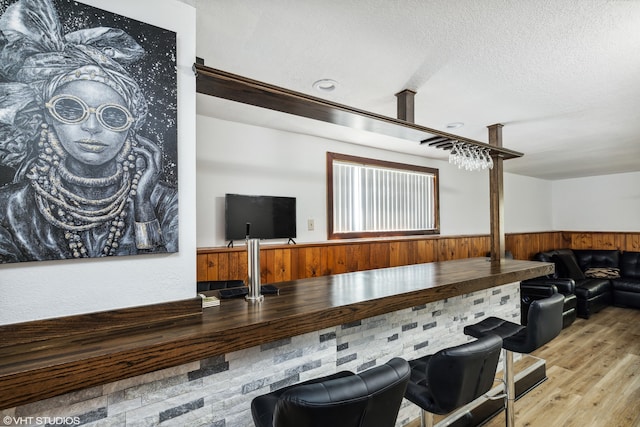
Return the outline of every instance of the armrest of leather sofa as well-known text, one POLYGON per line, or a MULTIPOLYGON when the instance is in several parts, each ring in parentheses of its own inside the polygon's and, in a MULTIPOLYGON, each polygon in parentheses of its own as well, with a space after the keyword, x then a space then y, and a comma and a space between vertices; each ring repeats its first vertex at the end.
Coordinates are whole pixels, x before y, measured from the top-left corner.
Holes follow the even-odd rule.
POLYGON ((568 278, 551 278, 541 277, 526 280, 521 282, 521 293, 534 295, 549 296, 553 293, 551 289, 546 290, 550 294, 542 294, 545 292, 544 288, 549 288, 554 287, 555 291, 565 295, 574 294, 575 292, 575 280, 568 278))
POLYGON ((522 302, 528 304, 535 300, 547 298, 556 293, 558 293, 557 289, 554 285, 540 284, 525 284, 521 283, 520 290, 520 294, 522 302))
POLYGON ((570 325, 576 319, 576 309, 575 282, 573 279, 565 278, 555 278, 539 277, 520 282, 521 314, 521 324, 526 326, 528 319, 528 313, 530 306, 534 301, 543 299, 551 296, 556 293, 560 293, 564 298, 562 322, 564 328, 570 325))

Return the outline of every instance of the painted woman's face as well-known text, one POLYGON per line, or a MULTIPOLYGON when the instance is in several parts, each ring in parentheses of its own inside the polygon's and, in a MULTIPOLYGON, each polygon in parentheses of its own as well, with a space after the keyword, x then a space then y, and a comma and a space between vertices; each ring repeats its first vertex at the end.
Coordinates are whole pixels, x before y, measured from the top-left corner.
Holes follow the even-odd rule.
POLYGON ((76 160, 88 165, 102 165, 114 159, 123 147, 133 120, 124 100, 115 90, 102 83, 90 81, 75 81, 64 85, 57 89, 53 96, 46 105, 49 112, 50 122, 55 131, 62 146, 68 154, 76 160))

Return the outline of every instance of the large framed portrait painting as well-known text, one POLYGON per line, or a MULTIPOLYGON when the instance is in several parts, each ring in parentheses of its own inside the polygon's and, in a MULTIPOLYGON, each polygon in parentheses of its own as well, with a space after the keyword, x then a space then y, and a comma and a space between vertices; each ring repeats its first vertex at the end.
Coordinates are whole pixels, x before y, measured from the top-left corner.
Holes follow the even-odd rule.
POLYGON ((131 255, 178 251, 177 106, 176 58, 176 33, 78 2, 66 0, 0 0, 0 263, 8 263, 131 255))

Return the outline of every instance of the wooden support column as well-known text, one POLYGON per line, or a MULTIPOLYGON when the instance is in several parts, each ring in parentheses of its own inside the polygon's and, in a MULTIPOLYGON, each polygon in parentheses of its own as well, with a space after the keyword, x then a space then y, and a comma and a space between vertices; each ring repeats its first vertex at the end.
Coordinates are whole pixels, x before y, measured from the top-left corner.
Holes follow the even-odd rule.
MULTIPOLYGON (((503 158, 499 153, 496 155, 492 155, 494 165, 490 172, 490 200, 491 262, 497 262, 505 258, 504 210, 503 177, 503 158)), ((502 124, 496 124, 488 126, 489 132, 489 145, 497 147, 502 147, 502 124)))
POLYGON ((411 123, 415 123, 414 114, 415 106, 414 99, 416 92, 412 91, 408 89, 406 89, 394 95, 397 97, 397 118, 411 123))

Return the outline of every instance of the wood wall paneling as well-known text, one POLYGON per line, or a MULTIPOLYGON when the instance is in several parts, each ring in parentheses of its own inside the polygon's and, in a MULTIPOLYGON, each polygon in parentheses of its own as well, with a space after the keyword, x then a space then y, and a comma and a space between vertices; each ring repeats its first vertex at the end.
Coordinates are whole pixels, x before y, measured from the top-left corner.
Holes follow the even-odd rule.
POLYGON ((364 244, 359 246, 358 271, 371 269, 370 258, 370 244, 364 244))
POLYGON ((346 256, 347 268, 348 272, 356 271, 360 271, 361 260, 363 259, 362 252, 362 245, 356 244, 349 244, 346 248, 346 256))
POLYGON ((429 240, 422 240, 418 241, 419 262, 435 262, 437 259, 436 240, 431 239, 429 240))
MULTIPOLYGON (((406 238, 375 240, 339 241, 291 245, 261 245, 261 283, 274 283, 305 278, 405 265, 478 257, 484 257, 490 251, 491 239, 489 235, 474 235, 470 236, 426 236, 418 238, 406 238)), ((505 235, 505 248, 512 253, 515 259, 530 260, 538 252, 562 248, 585 249, 615 249, 633 251, 640 251, 640 232, 586 232, 552 231, 548 232, 510 233, 505 235)), ((244 247, 230 248, 207 248, 198 250, 197 261, 197 277, 199 281, 241 279, 246 281, 247 269, 247 256, 244 247)))
POLYGON ((390 258, 389 243, 372 243, 370 250, 370 268, 375 269, 389 267, 390 265, 390 258))
POLYGON ((563 232, 562 237, 563 241, 567 247, 578 249, 588 249, 592 248, 603 249, 614 249, 632 251, 638 251, 640 248, 637 243, 640 237, 640 233, 608 232, 563 232))
POLYGON ((589 233, 571 233, 565 235, 565 240, 568 244, 565 246, 578 249, 587 248, 593 247, 592 240, 592 235, 589 233))
POLYGON ((209 274, 210 280, 231 280, 238 279, 232 272, 232 266, 231 268, 232 260, 231 254, 227 252, 223 252, 218 255, 214 262, 217 263, 217 267, 209 274))
POLYGON ((489 250, 486 249, 490 247, 490 238, 482 236, 476 236, 471 239, 470 244, 470 254, 469 252, 470 257, 484 257, 489 250))
POLYGON ((392 242, 389 246, 389 266, 392 267, 403 265, 406 265, 410 262, 408 262, 410 250, 407 248, 409 242, 392 242))
POLYGON ((342 246, 337 247, 328 247, 327 254, 327 265, 332 267, 329 267, 330 274, 338 274, 346 272, 346 265, 345 261, 346 247, 342 246))
POLYGON ((196 260, 197 265, 196 269, 198 281, 204 281, 209 280, 209 273, 210 269, 209 260, 210 257, 213 257, 217 254, 201 254, 203 255, 198 254, 196 260))

